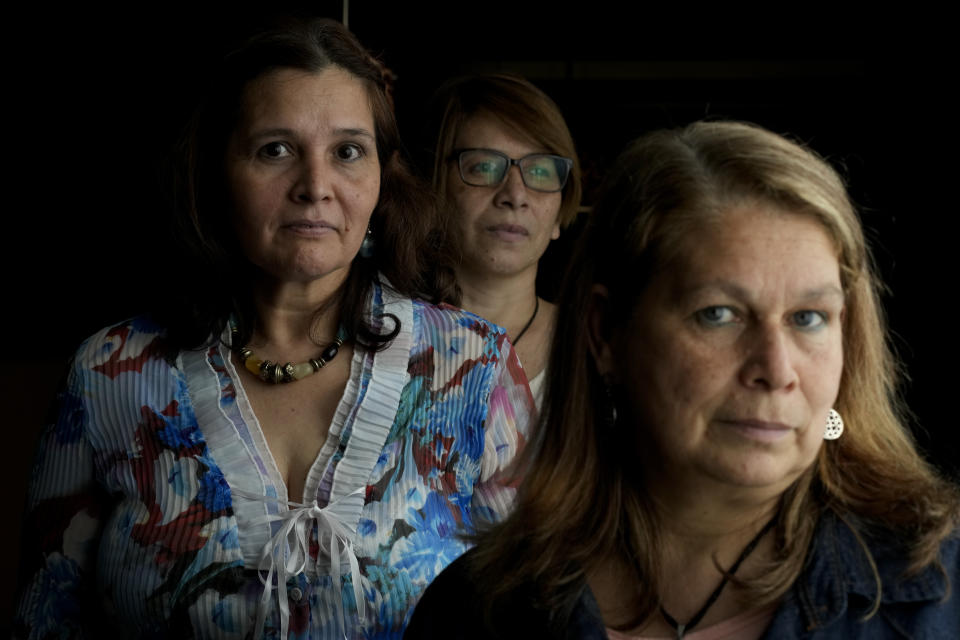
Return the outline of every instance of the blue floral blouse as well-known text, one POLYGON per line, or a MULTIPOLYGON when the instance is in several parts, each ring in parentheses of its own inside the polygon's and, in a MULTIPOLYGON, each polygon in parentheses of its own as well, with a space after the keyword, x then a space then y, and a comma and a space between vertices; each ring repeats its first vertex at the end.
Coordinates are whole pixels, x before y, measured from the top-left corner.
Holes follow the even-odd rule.
POLYGON ((167 358, 163 331, 141 318, 103 330, 82 344, 59 400, 57 420, 44 431, 31 482, 24 562, 32 563, 14 621, 17 637, 218 638, 400 638, 414 606, 430 581, 469 546, 459 537, 484 520, 497 520, 509 509, 513 496, 508 466, 523 443, 534 406, 524 373, 503 331, 468 312, 396 297, 378 286, 370 303, 374 318, 390 313, 400 319, 400 332, 387 349, 377 353, 354 350, 350 379, 337 409, 326 442, 309 473, 302 503, 291 502, 225 346, 221 344, 167 358))

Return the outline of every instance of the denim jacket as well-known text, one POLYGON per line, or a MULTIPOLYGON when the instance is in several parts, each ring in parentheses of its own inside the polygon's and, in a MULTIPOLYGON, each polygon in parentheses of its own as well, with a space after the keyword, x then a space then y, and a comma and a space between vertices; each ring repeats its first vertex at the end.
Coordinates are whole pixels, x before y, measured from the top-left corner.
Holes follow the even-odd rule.
MULTIPOLYGON (((874 605, 877 586, 868 560, 849 527, 830 513, 821 518, 806 569, 787 593, 763 636, 762 640, 875 640, 902 639, 925 640, 958 640, 960 635, 960 538, 956 534, 942 544, 940 556, 946 575, 931 567, 910 578, 899 579, 908 559, 895 546, 865 537, 882 583, 880 609, 866 621, 862 620, 874 605)), ((465 557, 460 557, 427 590, 411 621, 404 639, 455 638, 463 640, 485 638, 554 638, 566 640, 606 640, 607 636, 596 602, 589 588, 585 587, 561 634, 547 632, 548 617, 528 606, 529 600, 519 595, 494 622, 496 629, 486 628, 480 613, 481 594, 476 593, 466 570, 465 557)))
POLYGON ((882 583, 879 610, 867 620, 863 619, 875 602, 877 587, 869 562, 849 527, 831 515, 823 515, 807 568, 785 597, 762 639, 800 638, 812 640, 853 639, 880 640, 908 638, 918 640, 955 640, 960 638, 960 598, 956 595, 960 586, 960 539, 955 535, 942 544, 940 557, 946 576, 931 566, 911 578, 899 579, 908 561, 905 555, 893 545, 866 538, 882 583))

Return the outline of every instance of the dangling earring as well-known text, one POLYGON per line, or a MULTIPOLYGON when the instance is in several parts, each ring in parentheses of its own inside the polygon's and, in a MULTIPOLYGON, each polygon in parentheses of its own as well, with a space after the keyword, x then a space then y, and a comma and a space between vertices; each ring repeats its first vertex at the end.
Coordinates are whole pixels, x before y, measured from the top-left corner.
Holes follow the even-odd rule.
POLYGON ((370 258, 374 255, 375 243, 372 228, 368 226, 366 234, 362 242, 359 252, 360 257, 365 258, 370 258))
POLYGON ((826 428, 824 434, 824 440, 836 440, 841 436, 844 430, 844 423, 842 418, 838 412, 835 409, 831 408, 828 413, 826 421, 826 428))
POLYGON ((609 376, 604 376, 603 382, 604 392, 604 400, 601 404, 600 410, 602 423, 606 430, 611 431, 615 429, 618 419, 618 415, 615 397, 614 386, 609 376))

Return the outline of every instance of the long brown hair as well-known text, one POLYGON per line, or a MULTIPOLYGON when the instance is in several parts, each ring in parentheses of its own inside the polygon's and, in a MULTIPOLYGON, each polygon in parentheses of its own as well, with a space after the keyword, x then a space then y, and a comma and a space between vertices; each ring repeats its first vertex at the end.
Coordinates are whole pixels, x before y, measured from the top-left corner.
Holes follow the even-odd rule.
POLYGON ((600 408, 610 404, 589 352, 585 313, 593 286, 601 283, 609 291, 609 316, 615 323, 629 317, 636 300, 657 268, 664 263, 686 229, 746 198, 819 220, 837 247, 846 306, 843 328, 844 365, 836 407, 847 425, 843 437, 822 447, 814 464, 783 494, 776 526, 777 556, 760 580, 741 584, 758 606, 776 601, 800 575, 821 514, 831 509, 859 535, 873 529, 897 535, 909 551, 911 572, 937 563, 938 545, 957 527, 960 504, 956 487, 944 480, 919 456, 911 438, 897 391, 898 364, 889 347, 877 291, 880 287, 861 226, 841 178, 825 161, 801 145, 753 125, 730 122, 700 122, 678 130, 654 132, 633 142, 615 163, 578 244, 562 291, 545 402, 545 418, 526 453, 525 475, 512 516, 483 536, 472 564, 480 593, 489 594, 492 607, 522 585, 534 584, 538 606, 556 612, 560 622, 577 600, 587 572, 599 559, 612 553, 635 561, 640 599, 637 618, 651 615, 659 601, 658 514, 622 452, 626 449, 604 422, 600 408))
POLYGON ((169 330, 172 347, 193 348, 217 339, 231 314, 237 321, 240 344, 248 342, 256 321, 250 288, 255 268, 246 260, 234 237, 230 202, 223 177, 225 148, 239 118, 244 90, 255 79, 282 67, 317 73, 331 66, 347 71, 364 83, 374 119, 377 152, 381 168, 380 196, 369 223, 377 247, 370 258, 356 257, 338 299, 342 325, 360 346, 376 349, 386 344, 397 331, 382 335, 365 320, 364 311, 370 289, 380 272, 386 275, 390 285, 403 295, 435 301, 455 298, 453 262, 436 236, 439 230, 437 201, 428 186, 413 175, 405 161, 392 103, 392 73, 366 50, 341 23, 325 18, 283 18, 252 36, 226 56, 182 136, 172 164, 173 206, 177 219, 177 236, 185 248, 179 285, 184 301, 173 296, 157 314, 169 330))

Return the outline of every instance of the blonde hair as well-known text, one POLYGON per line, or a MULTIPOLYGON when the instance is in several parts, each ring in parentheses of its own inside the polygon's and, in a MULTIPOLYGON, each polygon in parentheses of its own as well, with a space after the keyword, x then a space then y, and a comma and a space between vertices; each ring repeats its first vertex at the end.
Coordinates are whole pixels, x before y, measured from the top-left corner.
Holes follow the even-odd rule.
POLYGON ((897 392, 898 364, 888 345, 878 294, 880 287, 859 220, 838 174, 822 158, 803 146, 754 125, 734 122, 699 122, 682 129, 654 132, 634 141, 615 163, 575 251, 561 296, 545 402, 545 419, 528 450, 516 510, 508 519, 483 536, 471 567, 493 604, 523 584, 536 584, 537 604, 554 612, 560 622, 576 601, 586 573, 600 557, 613 553, 634 560, 639 586, 638 619, 648 617, 658 604, 659 528, 656 511, 618 443, 596 411, 610 401, 589 355, 585 313, 593 285, 604 284, 610 293, 608 314, 614 324, 629 317, 637 298, 656 271, 668 262, 685 231, 745 200, 772 204, 782 211, 816 218, 836 244, 846 302, 843 331, 844 365, 836 407, 847 423, 844 436, 822 448, 815 462, 784 494, 775 529, 778 554, 761 580, 741 584, 757 606, 776 601, 800 575, 821 514, 831 509, 858 535, 872 527, 897 534, 909 550, 911 572, 937 563, 938 545, 957 527, 960 501, 956 487, 941 479, 915 450, 897 392))

